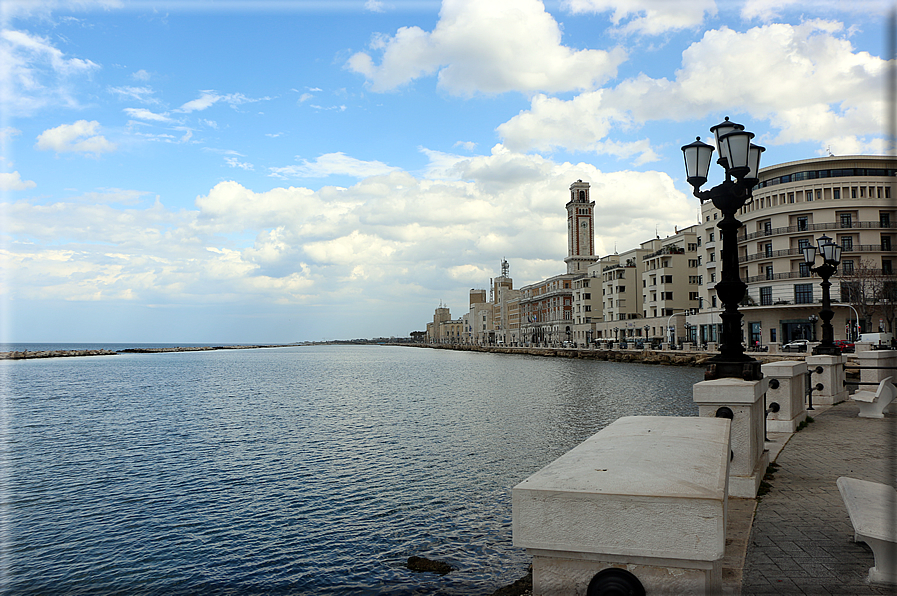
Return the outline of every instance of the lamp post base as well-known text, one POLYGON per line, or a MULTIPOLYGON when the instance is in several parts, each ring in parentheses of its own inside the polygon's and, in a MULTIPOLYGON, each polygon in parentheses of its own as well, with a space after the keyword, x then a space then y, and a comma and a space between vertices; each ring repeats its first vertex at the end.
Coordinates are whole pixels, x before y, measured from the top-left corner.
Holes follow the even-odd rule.
POLYGON ((742 359, 731 360, 732 359, 719 356, 715 356, 706 362, 707 368, 705 372, 705 380, 711 380, 723 378, 738 378, 747 381, 754 381, 762 379, 763 375, 761 371, 761 362, 755 359, 746 356, 742 359))

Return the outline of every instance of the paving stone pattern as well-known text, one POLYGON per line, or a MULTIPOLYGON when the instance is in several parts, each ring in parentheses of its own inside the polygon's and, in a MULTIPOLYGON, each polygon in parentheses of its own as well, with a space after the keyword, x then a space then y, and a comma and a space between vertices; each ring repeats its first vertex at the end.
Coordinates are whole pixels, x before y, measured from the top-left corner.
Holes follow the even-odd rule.
POLYGON ((743 596, 773 594, 842 595, 897 594, 897 587, 868 583, 867 575, 874 562, 872 551, 865 544, 854 542, 854 531, 836 483, 837 477, 846 476, 894 485, 897 479, 897 415, 889 414, 883 419, 857 418, 858 406, 848 401, 834 406, 821 413, 809 412, 816 420, 792 437, 775 461, 780 466, 771 481, 772 489, 761 498, 756 510, 743 570, 741 592, 743 596))

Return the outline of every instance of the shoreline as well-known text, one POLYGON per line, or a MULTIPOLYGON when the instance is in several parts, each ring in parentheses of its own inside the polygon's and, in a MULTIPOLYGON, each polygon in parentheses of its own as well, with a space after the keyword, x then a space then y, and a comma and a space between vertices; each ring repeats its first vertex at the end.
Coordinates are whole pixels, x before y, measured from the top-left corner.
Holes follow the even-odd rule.
MULTIPOLYGON (((591 348, 563 348, 482 346, 457 344, 405 344, 410 347, 507 354, 528 355, 546 357, 558 357, 576 359, 586 359, 619 362, 632 362, 650 364, 699 367, 705 366, 708 360, 719 352, 639 349, 641 350, 614 350, 591 348)), ((807 353, 782 353, 772 354, 756 352, 745 352, 763 364, 791 360, 805 360, 807 353)))
POLYGON ((273 345, 251 345, 217 346, 172 347, 154 348, 128 348, 120 350, 93 349, 87 350, 54 350, 30 352, 24 351, 0 352, 0 360, 14 360, 37 359, 72 357, 103 356, 112 356, 123 353, 161 353, 207 351, 246 349, 277 348, 282 347, 294 347, 300 344, 275 344, 273 345))

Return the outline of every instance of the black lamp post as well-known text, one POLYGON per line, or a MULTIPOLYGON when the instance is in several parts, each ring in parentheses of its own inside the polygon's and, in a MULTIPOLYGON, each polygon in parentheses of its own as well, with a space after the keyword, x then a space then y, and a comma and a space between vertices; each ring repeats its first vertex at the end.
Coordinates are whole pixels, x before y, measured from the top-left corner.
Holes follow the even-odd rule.
POLYGON ((813 355, 841 355, 841 350, 834 343, 833 327, 831 323, 834 313, 831 307, 830 289, 831 285, 829 279, 835 273, 840 262, 842 247, 832 242, 830 237, 824 235, 818 239, 818 251, 822 257, 823 263, 818 266, 814 266, 817 252, 817 247, 809 245, 802 249, 805 260, 811 271, 819 275, 822 279, 822 310, 818 313, 822 321, 822 339, 820 344, 813 349, 813 355))
POLYGON ((725 168, 726 180, 706 192, 699 189, 706 181, 714 148, 700 141, 700 137, 694 142, 683 147, 688 182, 694 187, 694 194, 702 203, 709 200, 722 212, 723 218, 717 225, 721 232, 722 244, 721 259, 722 265, 721 280, 716 286, 717 294, 723 304, 720 353, 709 360, 705 378, 737 377, 746 380, 758 380, 762 378, 759 361, 745 355, 742 342, 741 321, 743 316, 737 309, 745 295, 747 286, 740 278, 737 249, 737 232, 742 224, 735 217, 736 212, 752 197, 752 188, 757 185, 760 157, 765 148, 751 143, 754 134, 744 130, 744 126, 732 122, 726 117, 725 121, 711 128, 721 155, 717 163, 725 168))

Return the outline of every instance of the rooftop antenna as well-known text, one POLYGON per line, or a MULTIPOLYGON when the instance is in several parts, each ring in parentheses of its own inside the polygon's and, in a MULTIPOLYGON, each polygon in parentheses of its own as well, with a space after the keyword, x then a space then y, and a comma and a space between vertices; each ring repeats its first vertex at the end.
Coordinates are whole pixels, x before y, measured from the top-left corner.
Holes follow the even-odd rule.
POLYGON ((831 150, 831 145, 828 145, 827 148, 828 156, 830 157, 834 157, 834 156, 831 150))
POLYGON ((508 262, 504 257, 501 264, 501 268, 502 276, 504 277, 508 277, 509 273, 509 266, 508 262))

